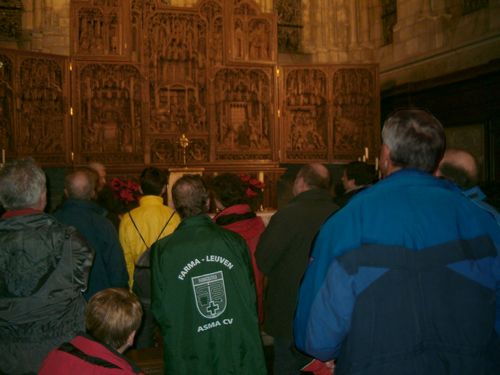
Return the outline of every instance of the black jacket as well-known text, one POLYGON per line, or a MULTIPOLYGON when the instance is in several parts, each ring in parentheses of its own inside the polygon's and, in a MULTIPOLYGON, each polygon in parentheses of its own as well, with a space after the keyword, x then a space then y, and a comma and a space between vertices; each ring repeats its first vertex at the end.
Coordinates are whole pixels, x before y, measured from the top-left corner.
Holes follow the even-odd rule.
POLYGON ((93 253, 75 229, 61 224, 52 216, 42 213, 33 213, 0 220, 0 373, 14 374, 35 373, 43 360, 50 350, 73 337, 84 328, 84 314, 85 302, 81 292, 86 288, 88 275, 93 259, 93 253))
POLYGON ((54 214, 58 220, 68 225, 74 226, 85 239, 95 252, 95 258, 89 279, 88 288, 84 295, 88 301, 93 295, 101 290, 108 288, 128 288, 129 275, 125 263, 124 253, 120 244, 116 230, 112 223, 106 217, 106 210, 90 200, 82 200, 69 198, 63 204, 54 214))
POLYGON ((273 336, 288 339, 292 339, 292 323, 300 281, 308 263, 310 249, 313 240, 321 225, 337 208, 330 195, 326 190, 318 189, 313 189, 296 195, 287 205, 272 216, 268 226, 261 236, 256 251, 256 258, 259 268, 268 278, 268 287, 264 303, 265 308, 264 327, 266 332, 273 336))

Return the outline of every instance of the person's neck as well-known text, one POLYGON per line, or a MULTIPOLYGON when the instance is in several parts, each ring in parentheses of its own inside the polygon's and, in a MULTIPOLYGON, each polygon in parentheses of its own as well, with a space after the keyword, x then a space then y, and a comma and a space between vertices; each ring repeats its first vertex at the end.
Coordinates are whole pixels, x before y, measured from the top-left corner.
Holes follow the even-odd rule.
POLYGON ((364 187, 366 185, 362 185, 358 186, 355 186, 348 189, 346 189, 345 193, 350 193, 350 192, 358 190, 364 187))
POLYGON ((397 166, 395 166, 391 164, 392 165, 389 165, 384 175, 383 176, 384 178, 389 176, 394 173, 402 169, 401 167, 397 166))

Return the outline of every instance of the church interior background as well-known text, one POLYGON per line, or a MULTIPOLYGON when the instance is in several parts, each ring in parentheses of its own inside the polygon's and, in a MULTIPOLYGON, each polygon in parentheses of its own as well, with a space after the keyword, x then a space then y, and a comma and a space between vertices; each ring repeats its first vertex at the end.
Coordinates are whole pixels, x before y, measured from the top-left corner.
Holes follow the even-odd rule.
POLYGON ((265 180, 264 207, 278 207, 284 196, 279 187, 289 174, 305 162, 327 163, 338 179, 342 164, 364 156, 373 165, 380 147, 380 126, 387 114, 398 108, 413 106, 428 109, 440 119, 446 128, 449 145, 470 150, 479 160, 483 184, 498 184, 500 175, 500 0, 100 0, 6 0, 0 2, 0 144, 3 160, 32 155, 58 184, 66 169, 96 160, 106 164, 109 176, 136 178, 146 164, 167 168, 190 167, 209 175, 226 171, 251 174, 265 180), (189 140, 183 149, 181 135, 189 140))

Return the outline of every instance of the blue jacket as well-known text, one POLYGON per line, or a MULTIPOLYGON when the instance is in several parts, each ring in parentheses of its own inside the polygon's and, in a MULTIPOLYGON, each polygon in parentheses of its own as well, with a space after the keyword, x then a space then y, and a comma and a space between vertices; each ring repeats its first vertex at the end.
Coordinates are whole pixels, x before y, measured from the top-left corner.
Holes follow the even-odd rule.
POLYGON ((87 241, 95 252, 95 257, 90 274, 88 288, 84 294, 87 300, 100 290, 113 287, 128 288, 128 273, 126 268, 124 256, 122 248, 120 244, 116 230, 112 223, 105 217, 106 211, 101 207, 92 201, 73 199, 68 199, 63 204, 54 214, 57 219, 64 223, 75 227, 78 231, 87 241))
POLYGON ((487 211, 495 218, 496 222, 500 225, 500 213, 492 206, 486 202, 486 196, 478 186, 474 187, 464 191, 465 195, 472 200, 479 206, 483 209, 487 211))
POLYGON ((295 341, 299 349, 322 360, 337 358, 336 374, 500 374, 500 256, 500 229, 490 214, 476 205, 451 184, 415 170, 403 170, 393 174, 357 195, 323 225, 314 245, 312 257, 301 286, 294 324, 295 341))

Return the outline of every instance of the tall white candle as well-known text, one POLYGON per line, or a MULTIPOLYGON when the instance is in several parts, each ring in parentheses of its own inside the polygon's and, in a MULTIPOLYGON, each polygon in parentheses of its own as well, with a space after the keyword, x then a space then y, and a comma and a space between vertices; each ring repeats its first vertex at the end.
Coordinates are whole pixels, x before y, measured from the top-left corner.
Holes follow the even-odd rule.
POLYGON ((369 158, 369 151, 368 147, 365 147, 365 157, 367 161, 369 158))
POLYGON ((375 159, 375 170, 378 171, 379 165, 379 160, 377 156, 375 159))
POLYGON ((258 180, 263 183, 264 183, 264 173, 263 171, 259 171, 258 174, 258 180))

